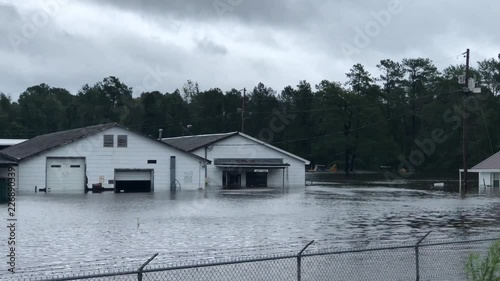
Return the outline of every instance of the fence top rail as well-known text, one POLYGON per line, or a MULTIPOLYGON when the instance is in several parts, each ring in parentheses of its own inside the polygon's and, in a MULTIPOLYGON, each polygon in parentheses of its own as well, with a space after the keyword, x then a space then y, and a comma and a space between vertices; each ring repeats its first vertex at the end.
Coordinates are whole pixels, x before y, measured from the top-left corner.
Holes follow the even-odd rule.
POLYGON ((471 240, 451 241, 444 242, 426 243, 420 244, 419 247, 436 246, 446 245, 457 244, 465 244, 474 243, 485 242, 496 241, 500 241, 500 237, 496 237, 498 238, 490 238, 471 240))
POLYGON ((141 272, 147 273, 163 271, 167 271, 184 269, 197 268, 217 266, 226 265, 238 264, 258 262, 267 261, 277 260, 290 259, 294 259, 298 257, 297 253, 292 255, 279 256, 271 257, 265 257, 249 259, 245 259, 228 261, 214 262, 202 264, 186 265, 168 267, 150 268, 145 269, 141 272))
POLYGON ((139 273, 141 271, 134 270, 136 271, 124 271, 116 272, 100 273, 84 275, 77 275, 65 277, 59 277, 55 278, 51 277, 48 277, 44 279, 38 279, 36 280, 45 281, 62 281, 81 280, 90 279, 104 277, 122 276, 125 275, 135 275, 139 273))
POLYGON ((397 246, 379 247, 360 249, 342 250, 338 251, 328 250, 317 250, 317 251, 304 254, 301 255, 304 257, 310 256, 329 255, 337 255, 350 253, 369 252, 377 251, 392 250, 415 248, 415 245, 400 245, 402 246, 397 246))

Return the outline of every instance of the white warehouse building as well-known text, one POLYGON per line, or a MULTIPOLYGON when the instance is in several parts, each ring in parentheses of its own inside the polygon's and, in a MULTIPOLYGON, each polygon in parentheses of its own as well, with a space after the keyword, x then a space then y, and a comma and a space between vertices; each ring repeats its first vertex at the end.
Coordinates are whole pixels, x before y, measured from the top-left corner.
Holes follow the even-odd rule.
POLYGON ((23 192, 33 192, 37 189, 44 189, 49 192, 85 192, 95 184, 114 192, 150 192, 162 190, 171 190, 171 187, 183 189, 199 189, 204 183, 202 172, 208 161, 204 158, 182 150, 158 140, 136 133, 114 123, 110 123, 48 134, 38 136, 7 148, 0 150, 0 178, 7 177, 7 167, 17 168, 16 179, 18 191, 23 192))
POLYGON ((300 187, 305 186, 305 167, 311 163, 307 160, 240 132, 233 132, 229 133, 189 136, 161 139, 166 143, 209 160, 209 164, 205 168, 206 185, 214 187, 231 188, 258 187, 270 187, 274 188, 291 187, 300 187))

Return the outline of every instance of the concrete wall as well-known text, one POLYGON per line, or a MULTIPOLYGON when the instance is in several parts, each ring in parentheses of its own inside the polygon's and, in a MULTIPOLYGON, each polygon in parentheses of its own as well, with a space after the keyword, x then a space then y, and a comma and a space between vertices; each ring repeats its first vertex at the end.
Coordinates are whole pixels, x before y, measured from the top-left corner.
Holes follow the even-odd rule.
MULTIPOLYGON (((84 157, 86 161, 86 171, 89 187, 94 183, 99 183, 100 177, 104 178, 104 187, 113 188, 114 184, 109 184, 107 180, 114 180, 114 169, 154 169, 154 191, 170 190, 170 156, 176 156, 176 177, 181 184, 181 189, 196 189, 203 184, 203 178, 204 174, 200 177, 199 171, 203 171, 199 164, 201 160, 188 154, 137 134, 118 127, 114 127, 83 139, 25 160, 19 163, 20 185, 21 191, 34 192, 34 187, 44 188, 46 183, 46 157, 84 157), (103 134, 110 134, 115 135, 114 141, 114 147, 103 147, 103 134), (116 147, 117 140, 116 135, 128 135, 128 144, 126 148, 116 147), (148 164, 147 160, 156 160, 157 164, 148 164)), ((74 192, 83 192, 79 186, 74 192)))
MULTIPOLYGON (((222 140, 207 149, 207 158, 212 161, 217 158, 280 158, 285 160, 283 161, 291 166, 285 169, 285 186, 305 186, 305 163, 302 161, 249 139, 239 135, 235 135, 227 139, 222 140)), ((213 186, 222 187, 222 169, 214 166, 213 163, 207 166, 208 186, 213 186)), ((283 183, 283 169, 269 169, 268 182, 268 187, 282 187, 283 183)), ((200 148, 193 152, 198 156, 205 157, 205 148, 200 148)), ((245 172, 242 175, 242 185, 244 186, 246 181, 245 172)), ((253 171, 252 168, 247 171, 253 171)))

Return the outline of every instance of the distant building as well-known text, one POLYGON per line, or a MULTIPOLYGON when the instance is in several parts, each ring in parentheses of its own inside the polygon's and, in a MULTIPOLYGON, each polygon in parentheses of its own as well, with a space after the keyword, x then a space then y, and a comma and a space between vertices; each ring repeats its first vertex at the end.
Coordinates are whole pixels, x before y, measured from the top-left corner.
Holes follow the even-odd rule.
POLYGON ((0 177, 7 177, 7 166, 17 166, 16 181, 18 190, 22 192, 35 192, 35 186, 39 189, 47 188, 48 192, 75 192, 82 193, 93 184, 99 184, 116 192, 150 192, 160 190, 170 190, 171 187, 185 189, 197 189, 203 186, 203 177, 199 174, 205 164, 206 159, 184 151, 163 142, 129 130, 115 123, 92 126, 38 136, 11 146, 0 151, 0 177))
POLYGON ((1 150, 6 148, 20 143, 26 141, 26 139, 0 139, 0 150, 1 150))
POLYGON ((166 143, 209 160, 212 162, 205 167, 206 182, 207 186, 228 188, 261 187, 268 187, 281 188, 285 186, 305 186, 305 168, 310 162, 305 159, 240 132, 231 132, 233 133, 214 134, 166 138, 161 139, 166 143))
MULTIPOLYGON (((473 173, 478 173, 478 179, 479 193, 500 192, 500 151, 485 160, 476 165, 470 169, 467 171, 473 173)), ((461 178, 463 170, 464 169, 460 169, 460 181, 461 183, 461 178)))

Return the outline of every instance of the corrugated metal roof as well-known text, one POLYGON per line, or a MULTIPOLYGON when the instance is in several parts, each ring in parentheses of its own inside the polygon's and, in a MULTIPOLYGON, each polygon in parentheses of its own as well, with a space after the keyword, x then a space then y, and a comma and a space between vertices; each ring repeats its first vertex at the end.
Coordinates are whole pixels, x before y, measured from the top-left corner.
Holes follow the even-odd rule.
POLYGON ((500 169, 500 152, 497 152, 497 153, 491 156, 485 160, 476 165, 477 166, 472 167, 472 169, 500 169))
POLYGON ((191 152, 199 148, 204 147, 211 144, 229 137, 238 134, 238 132, 233 132, 229 133, 215 134, 206 135, 186 136, 182 137, 168 138, 163 138, 162 141, 166 143, 181 149, 188 152, 191 152))
POLYGON ((0 151, 0 154, 4 154, 8 157, 20 160, 37 155, 45 151, 64 145, 106 129, 116 126, 118 125, 115 123, 108 123, 70 130, 52 133, 38 136, 13 146, 11 146, 0 151))

